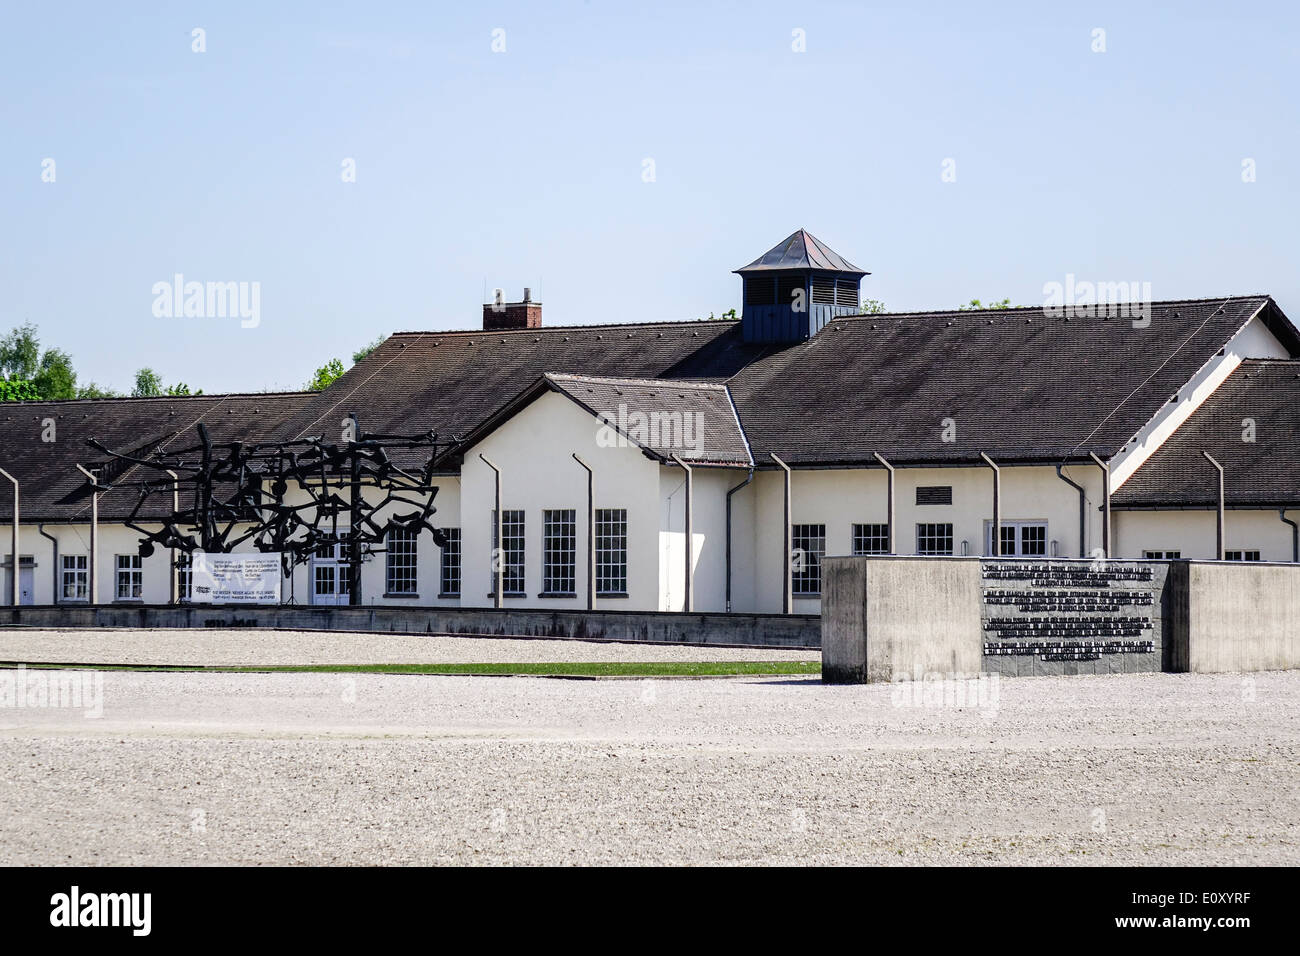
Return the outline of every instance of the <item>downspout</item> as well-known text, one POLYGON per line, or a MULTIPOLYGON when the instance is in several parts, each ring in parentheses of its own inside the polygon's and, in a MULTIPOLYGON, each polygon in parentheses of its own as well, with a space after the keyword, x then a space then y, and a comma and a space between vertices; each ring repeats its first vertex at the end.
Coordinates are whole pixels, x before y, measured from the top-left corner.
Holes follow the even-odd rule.
POLYGON ((887 521, 888 553, 892 555, 896 553, 895 542, 895 468, 883 457, 878 452, 873 452, 873 456, 887 471, 887 521))
POLYGON ((13 607, 17 608, 20 603, 20 501, 20 492, 19 481, 0 467, 0 475, 10 481, 13 486, 13 507, 11 529, 12 567, 12 578, 11 597, 13 607))
POLYGON ((93 489, 91 511, 90 552, 89 558, 90 572, 90 591, 88 596, 90 605, 97 605, 99 593, 98 582, 99 567, 98 556, 98 505, 99 493, 97 479, 95 474, 78 463, 75 467, 87 477, 93 489))
POLYGON ((501 472, 493 463, 480 453, 479 457, 495 474, 494 511, 495 532, 494 539, 496 546, 492 558, 494 569, 494 581, 493 588, 494 608, 501 609, 503 604, 504 549, 503 534, 503 523, 501 507, 501 472))
POLYGON ((360 534, 362 500, 359 451, 358 447, 361 437, 358 414, 354 411, 349 413, 352 435, 349 451, 349 517, 348 548, 349 606, 361 606, 363 597, 362 592, 360 534))
POLYGON ((993 512, 990 547, 991 557, 1001 557, 1001 539, 1000 535, 1001 525, 1000 490, 1000 469, 986 453, 981 452, 980 457, 993 471, 993 512))
POLYGON ((1077 490, 1079 498, 1079 555, 1082 559, 1087 557, 1085 541, 1086 529, 1086 492, 1084 486, 1063 475, 1062 464, 1057 464, 1055 467, 1058 478, 1077 490))
POLYGON ((1103 558, 1107 559, 1111 558, 1111 494, 1110 467, 1093 452, 1089 452, 1089 456, 1103 472, 1103 511, 1102 544, 1103 558))
POLYGON ((1216 560, 1224 560, 1225 505, 1224 484, 1224 469, 1208 452, 1202 451, 1204 458, 1209 461, 1218 473, 1217 520, 1216 531, 1216 560))
POLYGON ((38 533, 52 542, 53 554, 53 572, 52 576, 53 580, 53 587, 51 604, 57 604, 59 599, 59 550, 58 539, 44 530, 43 522, 38 524, 38 533))
MULTIPOLYGON (((179 604, 179 584, 178 555, 176 547, 171 547, 170 554, 171 573, 170 578, 170 604, 175 605, 179 604)), ((179 512, 179 478, 175 471, 169 469, 164 471, 173 479, 173 516, 179 512)))
POLYGON ((594 533, 594 502, 593 471, 576 453, 572 453, 572 458, 587 472, 587 610, 595 610, 596 578, 595 544, 594 533))
POLYGON ((791 564, 792 556, 791 495, 792 474, 791 469, 774 453, 770 453, 770 458, 784 470, 783 543, 783 565, 782 614, 790 614, 792 609, 792 583, 791 564))
POLYGON ((752 482, 754 474, 754 468, 750 467, 747 478, 739 484, 730 489, 726 495, 726 582, 725 609, 729 614, 732 610, 732 496, 752 482))
POLYGON ((693 516, 692 512, 693 498, 693 469, 674 453, 670 458, 684 469, 686 477, 685 484, 685 511, 684 515, 685 531, 685 586, 683 611, 687 613, 693 612, 693 516))
POLYGON ((1292 530, 1292 539, 1293 563, 1300 563, 1300 524, 1293 520, 1286 517, 1286 513, 1287 509, 1284 507, 1279 509, 1279 517, 1285 523, 1291 526, 1292 530))

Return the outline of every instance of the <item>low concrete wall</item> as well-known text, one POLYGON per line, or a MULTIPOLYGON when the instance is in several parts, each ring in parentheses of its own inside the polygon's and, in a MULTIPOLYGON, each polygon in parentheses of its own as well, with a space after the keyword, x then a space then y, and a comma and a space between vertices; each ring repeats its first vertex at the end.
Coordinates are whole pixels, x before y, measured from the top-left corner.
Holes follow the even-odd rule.
POLYGON ((1170 669, 1182 672, 1241 672, 1300 668, 1300 566, 1292 564, 1267 564, 1240 562, 1177 562, 1170 575, 1170 587, 1173 592, 1170 669))
POLYGON ((978 558, 840 557, 826 559, 823 566, 822 639, 822 677, 828 683, 884 682, 931 673, 976 675, 980 672, 982 659, 981 603, 981 566, 978 558))
POLYGON ((759 646, 815 649, 819 646, 820 619, 813 615, 528 610, 424 607, 321 607, 290 605, 221 606, 209 605, 86 605, 0 607, 0 625, 40 628, 224 628, 237 627, 300 630, 407 633, 554 638, 730 646, 759 646))

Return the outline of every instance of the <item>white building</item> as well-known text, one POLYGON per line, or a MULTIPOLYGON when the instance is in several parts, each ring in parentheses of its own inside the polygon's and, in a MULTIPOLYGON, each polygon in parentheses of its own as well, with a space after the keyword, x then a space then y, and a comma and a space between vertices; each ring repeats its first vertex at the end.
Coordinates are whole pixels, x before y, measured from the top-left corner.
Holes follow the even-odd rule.
MULTIPOLYGON (((85 443, 92 438, 117 451, 189 445, 199 421, 220 441, 342 435, 343 418, 355 411, 364 430, 382 434, 437 433, 458 443, 436 463, 437 522, 449 544, 399 535, 361 568, 361 604, 493 606, 499 566, 504 608, 817 612, 821 557, 859 553, 1225 558, 1296 561, 1295 519, 1300 518, 1300 334, 1268 295, 1141 303, 1141 313, 1114 306, 857 315, 860 271, 801 230, 744 269, 744 319, 543 328, 540 302, 485 306, 481 329, 396 333, 323 393, 98 400, 0 405, 0 467, 17 479, 21 493, 19 581, 24 602, 168 602, 172 591, 170 552, 140 556, 139 534, 122 524, 135 503, 131 471, 85 443), (79 464, 115 487, 94 502, 79 464), (499 479, 502 527, 496 566, 494 512, 499 479), (90 531, 94 503, 98 516, 93 562, 90 531), (1222 502, 1213 458, 1225 470, 1222 502)), ((338 549, 298 568, 284 584, 286 601, 346 604, 346 560, 338 549)), ((11 521, 12 503, 0 476, 0 522, 11 521)))

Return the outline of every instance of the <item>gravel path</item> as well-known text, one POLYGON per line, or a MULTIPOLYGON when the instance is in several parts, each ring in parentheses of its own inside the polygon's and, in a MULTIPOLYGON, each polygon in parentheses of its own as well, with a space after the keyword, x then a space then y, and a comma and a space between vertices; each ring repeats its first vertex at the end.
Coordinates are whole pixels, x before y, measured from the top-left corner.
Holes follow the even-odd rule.
POLYGON ((670 645, 602 643, 572 640, 504 639, 461 636, 281 631, 240 629, 224 630, 141 630, 0 628, 0 661, 109 664, 246 665, 537 662, 792 660, 820 660, 820 652, 751 648, 712 648, 670 645))
POLYGON ((89 720, 73 709, 0 708, 0 864, 875 863, 1295 864, 1300 861, 1300 731, 1300 672, 1235 675, 1142 675, 1001 680, 988 707, 927 706, 890 686, 830 687, 814 679, 599 681, 511 678, 288 674, 186 674, 110 672, 103 676, 103 717, 89 720))

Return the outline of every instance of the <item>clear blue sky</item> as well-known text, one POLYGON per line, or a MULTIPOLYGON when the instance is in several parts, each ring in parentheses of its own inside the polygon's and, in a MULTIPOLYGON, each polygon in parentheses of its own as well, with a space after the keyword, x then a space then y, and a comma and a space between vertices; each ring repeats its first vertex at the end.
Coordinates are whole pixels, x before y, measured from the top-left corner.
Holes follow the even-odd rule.
POLYGON ((1295 3, 586 3, 6 3, 0 23, 0 330, 27 321, 73 355, 81 378, 125 390, 142 364, 211 392, 299 387, 317 366, 389 331, 477 326, 485 287, 534 288, 547 324, 690 319, 740 305, 737 269, 801 225, 872 274, 863 289, 895 310, 953 307, 973 297, 1038 304, 1049 280, 1150 281, 1155 299, 1267 291, 1300 320, 1300 17, 1295 3), (189 280, 261 282, 261 326, 243 330, 236 319, 154 318, 152 286, 180 272, 189 280), (191 52, 193 27, 206 30, 206 53, 191 52), (341 182, 341 162, 356 159, 356 183, 341 182), (943 159, 956 160, 956 182, 941 182, 943 159), (1106 53, 1092 53, 1094 27, 1105 29, 1106 53), (55 159, 56 182, 41 182, 43 159, 55 159), (1256 182, 1242 183, 1242 159, 1255 160, 1256 182), (806 31, 806 53, 791 51, 793 29, 806 31), (493 29, 505 29, 506 52, 492 53, 493 29), (643 159, 654 159, 656 182, 642 182, 643 159))

